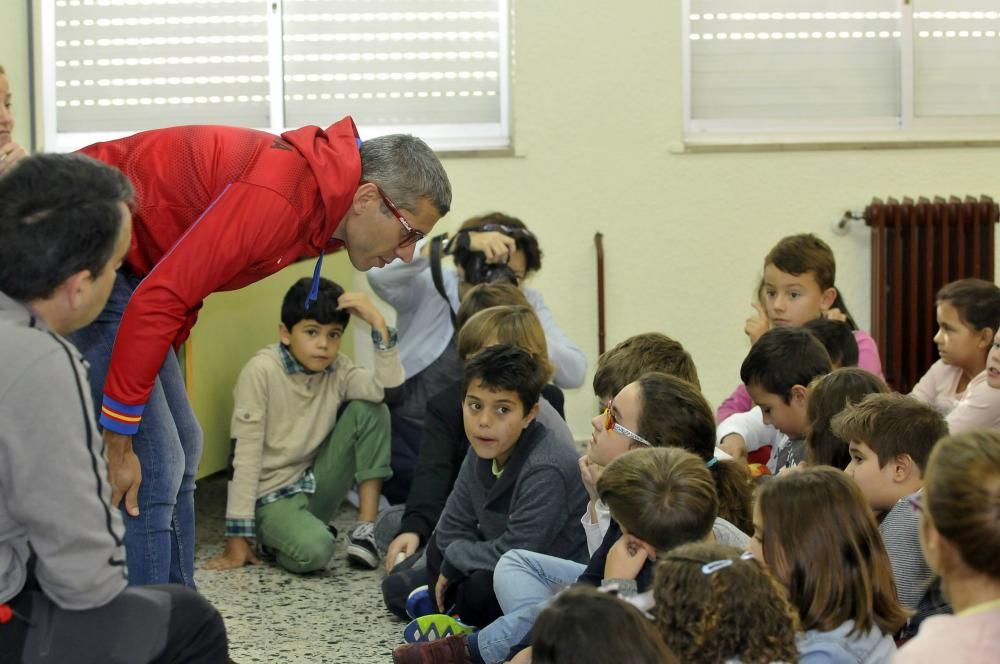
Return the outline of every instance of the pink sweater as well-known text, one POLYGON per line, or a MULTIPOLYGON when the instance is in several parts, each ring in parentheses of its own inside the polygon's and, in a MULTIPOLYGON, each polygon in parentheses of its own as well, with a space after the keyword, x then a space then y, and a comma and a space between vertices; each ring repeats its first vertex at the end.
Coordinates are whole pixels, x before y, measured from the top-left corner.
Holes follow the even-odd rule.
POLYGON ((1000 660, 1000 607, 983 612, 957 616, 945 615, 934 616, 923 622, 917 636, 902 647, 893 660, 893 664, 940 664, 944 662, 951 664, 992 664, 1000 660))
MULTIPOLYGON (((857 329, 854 334, 858 347, 858 367, 875 374, 880 377, 884 377, 880 358, 875 340, 867 333, 857 329)), ((745 412, 750 410, 754 404, 744 385, 740 384, 734 391, 717 409, 717 422, 721 423, 732 414, 745 412)))
POLYGON ((949 427, 949 432, 954 435, 976 428, 1000 428, 1000 391, 989 386, 985 371, 979 373, 969 382, 963 393, 956 392, 962 373, 961 369, 938 360, 924 375, 911 392, 911 396, 935 408, 945 416, 949 427))

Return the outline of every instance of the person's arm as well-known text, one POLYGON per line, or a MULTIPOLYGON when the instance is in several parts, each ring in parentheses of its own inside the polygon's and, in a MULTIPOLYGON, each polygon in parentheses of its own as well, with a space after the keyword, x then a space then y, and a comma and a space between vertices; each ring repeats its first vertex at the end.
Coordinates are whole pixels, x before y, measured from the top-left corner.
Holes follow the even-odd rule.
POLYGON ((977 375, 969 384, 963 396, 952 411, 946 415, 946 419, 950 434, 954 435, 978 428, 1000 428, 1000 391, 990 387, 986 379, 985 371, 977 375))
POLYGON ((426 542, 440 517, 453 487, 453 479, 456 475, 456 450, 467 445, 462 417, 460 401, 460 390, 449 389, 428 400, 419 455, 413 482, 400 527, 400 532, 415 532, 420 538, 422 544, 426 542), (454 396, 454 403, 449 399, 454 396))
POLYGON ((955 370, 944 364, 942 360, 937 360, 923 375, 912 389, 909 396, 937 409, 938 396, 944 382, 953 382, 951 372, 955 370))
POLYGON ((142 281, 133 294, 123 315, 112 354, 106 382, 100 423, 108 431, 127 436, 133 436, 140 426, 144 408, 169 347, 179 342, 178 335, 200 307, 204 298, 225 285, 254 264, 278 259, 297 242, 296 233, 300 227, 298 215, 285 198, 263 188, 237 182, 228 186, 142 281))
POLYGON ((723 422, 734 414, 747 412, 753 408, 753 401, 744 385, 740 384, 722 403, 718 408, 716 412, 716 421, 721 424, 723 422))
POLYGON ((858 367, 866 370, 884 379, 884 376, 881 361, 876 341, 866 332, 859 330, 855 330, 854 335, 858 348, 858 367))
MULTIPOLYGON (((120 512, 110 507, 111 494, 101 440, 93 420, 93 407, 83 370, 66 340, 53 336, 59 344, 24 367, 8 385, 0 400, 0 502, 17 528, 22 528, 36 558, 35 574, 45 594, 63 609, 84 610, 105 605, 127 586, 124 544, 124 529, 120 512)), ((5 374, 19 370, 7 364, 4 369, 5 374)))
POLYGON ((576 388, 582 385, 586 377, 587 365, 586 357, 582 350, 574 343, 558 324, 546 304, 540 292, 530 288, 525 288, 524 293, 535 312, 545 333, 548 349, 549 358, 555 369, 553 382, 561 388, 576 388))
POLYGON ((554 511, 562 510, 567 502, 568 488, 557 469, 549 467, 542 467, 529 471, 520 481, 511 502, 514 507, 508 516, 505 530, 499 537, 484 541, 476 541, 469 539, 459 539, 441 547, 444 554, 442 573, 449 578, 460 575, 467 575, 478 570, 492 570, 505 552, 512 549, 524 549, 532 551, 545 551, 559 534, 559 529, 553 527, 554 511))
POLYGON ((227 502, 225 524, 226 547, 223 553, 210 559, 205 565, 206 569, 219 570, 242 566, 247 563, 258 564, 248 540, 256 537, 255 524, 255 512, 257 488, 259 483, 266 432, 267 416, 267 372, 265 364, 254 357, 242 370, 234 390, 234 406, 230 429, 232 438, 233 454, 227 491, 227 502))
POLYGON ((776 449, 782 439, 781 433, 772 426, 765 424, 760 408, 755 406, 749 412, 733 414, 717 427, 716 437, 718 446, 736 459, 745 461, 747 454, 768 445, 772 446, 776 449))
POLYGON ((359 292, 347 292, 342 295, 338 303, 339 308, 348 310, 352 316, 359 318, 369 325, 379 338, 381 343, 376 344, 373 353, 375 366, 374 371, 354 365, 345 355, 338 360, 338 371, 344 372, 341 397, 345 400, 356 399, 377 402, 384 401, 385 390, 401 386, 404 381, 404 370, 400 359, 395 330, 387 326, 381 313, 371 302, 366 294, 359 292))
POLYGON ((448 497, 439 521, 436 525, 434 536, 438 547, 443 552, 454 542, 464 539, 476 539, 478 530, 478 519, 474 509, 471 488, 471 484, 474 480, 475 465, 478 458, 470 448, 464 459, 458 477, 452 490, 448 497))
POLYGON ((366 274, 370 287, 380 298, 389 304, 398 312, 406 311, 416 306, 424 298, 416 297, 416 291, 435 290, 430 274, 430 260, 425 248, 429 247, 430 239, 424 239, 417 243, 412 261, 408 263, 397 260, 381 268, 369 270, 366 274))

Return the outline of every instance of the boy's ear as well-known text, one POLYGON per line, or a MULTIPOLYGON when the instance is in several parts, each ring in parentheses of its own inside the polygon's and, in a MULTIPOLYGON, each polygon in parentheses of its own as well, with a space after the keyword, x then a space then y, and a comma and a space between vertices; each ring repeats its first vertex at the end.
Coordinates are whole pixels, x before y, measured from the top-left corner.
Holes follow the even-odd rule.
POLYGON ((922 475, 921 471, 913 459, 909 454, 903 453, 896 456, 890 463, 892 466, 892 478, 897 483, 902 483, 912 478, 919 479, 922 475))
POLYGON ((279 339, 283 345, 290 345, 291 339, 291 333, 285 325, 284 323, 279 323, 279 339))
POLYGON ((978 339, 976 344, 982 349, 989 348, 992 344, 996 331, 988 327, 982 329, 977 332, 978 339))
POLYGON ((790 391, 790 403, 799 405, 805 407, 809 394, 809 388, 802 385, 793 385, 790 391))
POLYGON ((537 401, 535 404, 525 415, 522 428, 527 428, 534 420, 537 416, 540 410, 540 405, 537 401))
POLYGON ((76 311, 84 306, 86 302, 85 297, 86 290, 93 279, 91 271, 85 269, 73 274, 64 281, 60 287, 63 292, 67 302, 72 311, 76 311))
POLYGON ((823 291, 820 304, 821 310, 826 311, 831 308, 836 300, 838 293, 835 287, 831 287, 823 291))

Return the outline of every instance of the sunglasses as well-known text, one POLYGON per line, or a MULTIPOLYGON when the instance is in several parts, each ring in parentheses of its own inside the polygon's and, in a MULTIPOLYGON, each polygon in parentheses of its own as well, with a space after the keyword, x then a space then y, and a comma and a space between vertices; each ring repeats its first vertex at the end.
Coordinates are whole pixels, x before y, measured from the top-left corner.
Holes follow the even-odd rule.
MULTIPOLYGON (((405 219, 398 208, 388 195, 385 193, 379 185, 375 183, 370 183, 375 185, 385 206, 386 206, 392 215, 403 227, 404 233, 399 242, 398 247, 401 248, 409 247, 425 237, 424 233, 412 227, 405 219)), ((362 180, 362 185, 366 182, 362 180)))
POLYGON ((608 402, 608 404, 604 411, 604 428, 608 431, 614 431, 631 439, 641 444, 652 447, 651 443, 636 433, 626 428, 617 422, 615 420, 613 412, 613 399, 608 402))

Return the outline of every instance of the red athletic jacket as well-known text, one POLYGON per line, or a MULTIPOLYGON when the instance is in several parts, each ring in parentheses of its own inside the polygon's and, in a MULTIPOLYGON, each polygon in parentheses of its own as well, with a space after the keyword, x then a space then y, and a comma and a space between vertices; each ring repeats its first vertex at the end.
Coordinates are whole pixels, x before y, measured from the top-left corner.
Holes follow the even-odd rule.
POLYGON ((272 274, 300 258, 329 253, 343 244, 330 238, 350 206, 361 176, 359 141, 353 120, 348 116, 325 130, 312 126, 276 135, 244 128, 217 126, 187 126, 150 131, 84 148, 81 152, 120 168, 136 187, 132 245, 124 264, 130 272, 143 279, 129 301, 116 338, 104 391, 101 424, 108 429, 130 435, 136 432, 155 379, 170 346, 179 347, 187 337, 205 297, 214 292, 238 289, 272 274))

